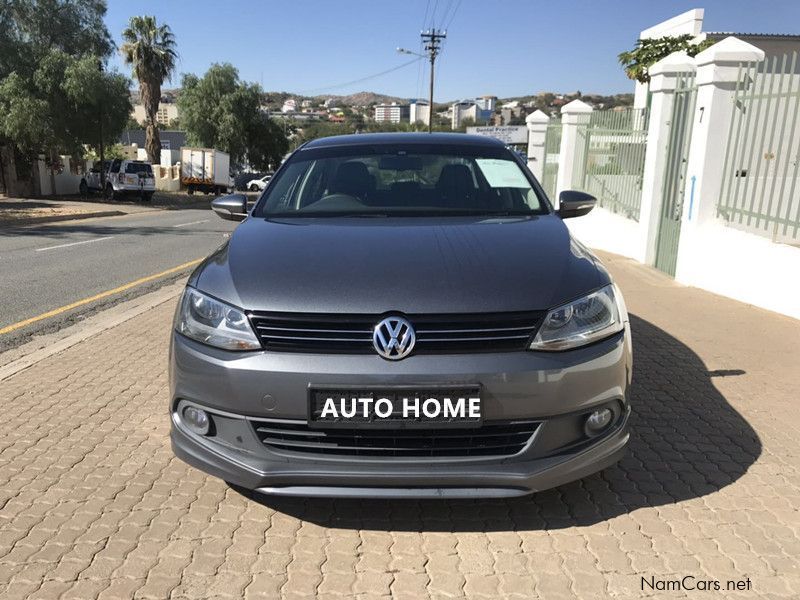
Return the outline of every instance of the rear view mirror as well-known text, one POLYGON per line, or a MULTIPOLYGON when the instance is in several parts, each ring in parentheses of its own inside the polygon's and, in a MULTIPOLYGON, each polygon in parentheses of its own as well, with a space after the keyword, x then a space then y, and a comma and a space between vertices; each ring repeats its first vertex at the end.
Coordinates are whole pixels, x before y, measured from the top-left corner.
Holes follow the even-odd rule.
POLYGON ((583 216, 592 210, 596 203, 596 198, 588 193, 572 190, 565 190, 559 194, 559 208, 557 213, 562 219, 583 216))
POLYGON ((246 208, 247 197, 243 194, 230 194, 214 199, 211 204, 212 208, 217 215, 223 219, 234 221, 242 221, 247 215, 247 206, 246 208))

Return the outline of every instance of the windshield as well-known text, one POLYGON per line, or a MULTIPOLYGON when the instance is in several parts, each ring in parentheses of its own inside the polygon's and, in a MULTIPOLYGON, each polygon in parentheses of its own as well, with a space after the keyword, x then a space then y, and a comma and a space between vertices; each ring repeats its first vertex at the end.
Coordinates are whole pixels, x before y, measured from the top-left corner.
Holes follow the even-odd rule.
POLYGON ((271 183, 253 214, 260 217, 283 216, 340 216, 347 215, 406 216, 482 214, 544 214, 547 208, 521 167, 504 148, 450 145, 438 148, 434 145, 414 145, 398 146, 382 144, 371 146, 365 144, 351 147, 335 147, 301 150, 292 157, 271 183))

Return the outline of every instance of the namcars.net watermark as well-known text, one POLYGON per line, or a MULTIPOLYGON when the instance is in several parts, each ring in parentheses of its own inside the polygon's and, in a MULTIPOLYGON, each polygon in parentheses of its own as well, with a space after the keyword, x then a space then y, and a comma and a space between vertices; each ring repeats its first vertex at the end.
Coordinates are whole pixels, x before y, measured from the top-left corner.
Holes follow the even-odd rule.
POLYGON ((660 579, 653 576, 647 577, 641 576, 641 591, 673 591, 677 592, 690 591, 748 591, 752 590, 752 581, 748 578, 721 581, 719 580, 698 578, 692 575, 687 575, 678 579, 660 579))

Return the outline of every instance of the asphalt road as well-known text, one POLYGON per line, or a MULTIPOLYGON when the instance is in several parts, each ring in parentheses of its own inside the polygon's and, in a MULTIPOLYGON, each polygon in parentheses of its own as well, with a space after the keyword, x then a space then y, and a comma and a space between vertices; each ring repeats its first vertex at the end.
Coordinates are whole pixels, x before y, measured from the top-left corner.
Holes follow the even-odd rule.
MULTIPOLYGON (((237 223, 220 220, 211 210, 155 210, 151 212, 25 227, 0 228, 0 330, 29 319, 204 257, 224 242, 237 223)), ((0 335, 0 350, 16 345, 36 333, 55 330, 87 313, 142 293, 186 275, 191 268, 187 267, 78 307, 0 335)))

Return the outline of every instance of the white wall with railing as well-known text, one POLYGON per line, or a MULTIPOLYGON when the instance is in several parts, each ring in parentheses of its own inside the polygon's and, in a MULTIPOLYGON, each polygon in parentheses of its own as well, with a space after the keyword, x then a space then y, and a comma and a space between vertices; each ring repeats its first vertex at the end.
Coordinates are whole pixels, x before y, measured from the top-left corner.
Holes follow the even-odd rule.
MULTIPOLYGON (((697 95, 691 117, 691 136, 685 161, 685 177, 680 184, 684 204, 679 205, 680 232, 674 277, 677 281, 800 319, 800 235, 795 228, 800 226, 800 96, 788 92, 800 89, 796 75, 786 74, 783 90, 765 101, 758 114, 737 124, 735 111, 741 110, 742 65, 763 62, 764 53, 753 46, 731 36, 692 58, 677 52, 651 67, 651 100, 639 213, 635 219, 600 205, 586 216, 565 221, 572 233, 588 246, 626 256, 651 265, 655 265, 667 164, 667 141, 671 132, 676 82, 681 75, 696 72, 697 95), (747 148, 738 154, 727 151, 738 135, 747 148), (731 211, 731 206, 742 208, 749 214, 731 211)), ((589 112, 585 104, 562 107, 563 129, 558 182, 558 192, 585 182, 575 170, 587 149, 578 147, 577 123, 589 112)), ((613 179, 598 175, 592 185, 613 189, 613 179)), ((761 90, 768 90, 774 82, 768 81, 761 90)))

